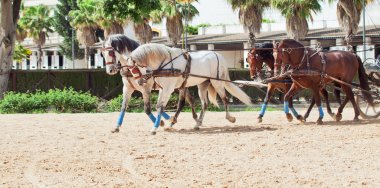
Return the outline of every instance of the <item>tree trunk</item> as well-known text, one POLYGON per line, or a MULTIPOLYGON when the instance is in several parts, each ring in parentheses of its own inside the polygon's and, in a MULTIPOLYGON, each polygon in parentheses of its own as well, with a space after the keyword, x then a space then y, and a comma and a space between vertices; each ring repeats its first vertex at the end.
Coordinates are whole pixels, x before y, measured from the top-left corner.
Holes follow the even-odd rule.
POLYGON ((90 68, 88 60, 88 56, 89 48, 86 44, 85 49, 85 55, 84 53, 85 62, 87 66, 87 68, 90 68))
POLYGON ((42 46, 41 45, 37 45, 38 50, 37 59, 37 69, 41 69, 42 67, 42 46))
POLYGON ((4 98, 4 93, 7 91, 10 72, 11 70, 14 51, 15 42, 16 24, 18 20, 19 16, 19 11, 21 3, 21 0, 1 0, 1 28, 2 32, 0 33, 0 37, 1 41, 0 45, 0 99, 4 98))

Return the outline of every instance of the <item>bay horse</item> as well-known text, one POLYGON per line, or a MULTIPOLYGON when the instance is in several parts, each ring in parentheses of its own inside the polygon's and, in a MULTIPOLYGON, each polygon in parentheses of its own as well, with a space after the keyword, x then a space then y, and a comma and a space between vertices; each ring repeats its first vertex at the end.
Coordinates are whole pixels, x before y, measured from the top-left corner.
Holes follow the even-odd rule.
MULTIPOLYGON (((263 80, 262 73, 262 69, 265 62, 267 68, 266 72, 268 73, 267 76, 271 77, 275 76, 274 75, 275 60, 273 54, 273 43, 265 43, 259 44, 248 52, 248 56, 246 60, 249 64, 249 68, 250 74, 252 80, 263 80)), ((269 82, 267 88, 267 92, 260 111, 258 118, 259 123, 261 123, 266 110, 267 105, 276 90, 284 93, 288 92, 292 84, 291 82, 287 82, 287 80, 279 80, 275 82, 269 82)), ((315 103, 315 99, 313 97, 309 107, 307 111, 303 117, 297 113, 293 106, 292 97, 289 97, 289 107, 291 111, 296 118, 301 121, 306 121, 315 103)), ((325 98, 327 110, 331 117, 333 114, 329 103, 327 90, 323 88, 319 93, 325 98)), ((339 104, 340 104, 340 93, 338 89, 334 89, 334 93, 339 104)), ((292 119, 289 113, 287 117, 290 122, 292 119)))
MULTIPOLYGON (((110 75, 116 75, 120 69, 120 75, 122 76, 123 86, 123 99, 121 108, 119 116, 116 127, 112 132, 119 132, 119 129, 123 122, 124 117, 126 109, 127 109, 129 100, 133 92, 137 90, 141 92, 143 97, 144 103, 144 110, 152 122, 156 122, 156 118, 151 112, 150 96, 152 89, 158 89, 154 87, 154 83, 153 79, 147 80, 147 83, 143 86, 138 84, 132 76, 128 69, 124 68, 120 68, 119 62, 124 61, 128 58, 131 52, 137 48, 140 45, 135 41, 122 34, 113 34, 108 37, 103 43, 103 47, 101 53, 106 62, 106 73, 110 75)), ((186 93, 184 89, 179 91, 179 100, 176 113, 172 118, 165 112, 163 112, 163 117, 166 119, 170 119, 171 123, 172 127, 177 121, 178 116, 185 104, 185 98, 188 102, 192 110, 193 119, 197 119, 197 115, 195 111, 194 100, 188 91, 186 93)), ((216 101, 216 96, 210 98, 210 100, 216 101)), ((161 126, 164 123, 160 121, 161 126)))
POLYGON ((231 122, 235 122, 236 118, 230 115, 228 109, 228 100, 225 90, 247 105, 251 105, 251 98, 238 87, 232 83, 222 81, 219 79, 230 80, 226 62, 223 56, 218 53, 210 51, 203 51, 186 53, 182 51, 182 49, 168 47, 164 45, 151 43, 152 44, 145 44, 140 46, 131 53, 126 65, 131 72, 136 72, 135 77, 140 80, 146 77, 153 77, 155 82, 160 86, 159 95, 157 105, 158 117, 150 133, 155 134, 159 125, 159 121, 172 92, 177 88, 185 87, 198 86, 199 96, 202 103, 202 110, 199 118, 196 122, 196 126, 194 128, 198 129, 202 124, 206 108, 207 108, 207 92, 206 88, 211 84, 224 103, 226 115, 226 119, 231 122), (163 70, 179 70, 182 74, 178 76, 161 76, 156 77, 151 73, 163 71, 163 70))
POLYGON ((358 121, 360 113, 353 94, 352 89, 348 84, 350 84, 357 72, 360 83, 360 87, 362 91, 363 98, 367 101, 369 105, 373 106, 374 104, 372 96, 368 93, 369 89, 368 79, 365 73, 365 69, 361 60, 357 55, 346 51, 338 51, 322 52, 306 47, 296 40, 290 39, 284 39, 279 44, 274 47, 273 51, 275 59, 281 64, 282 73, 291 77, 293 83, 290 89, 284 96, 284 112, 288 114, 289 108, 289 100, 300 88, 308 88, 313 91, 315 100, 319 111, 319 117, 317 121, 318 124, 322 124, 323 114, 319 92, 325 85, 334 81, 342 88, 346 95, 345 99, 339 107, 337 113, 333 116, 336 121, 340 121, 342 118, 342 111, 348 101, 351 101, 355 112, 354 121, 358 121))

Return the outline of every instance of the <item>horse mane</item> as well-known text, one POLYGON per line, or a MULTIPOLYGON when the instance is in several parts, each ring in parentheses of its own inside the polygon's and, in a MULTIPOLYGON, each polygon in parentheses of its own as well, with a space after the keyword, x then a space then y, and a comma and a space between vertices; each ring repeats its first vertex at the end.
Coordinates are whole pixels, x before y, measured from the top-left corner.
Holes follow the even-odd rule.
POLYGON ((167 58, 170 58, 171 54, 170 52, 174 50, 178 50, 182 52, 180 49, 175 48, 171 48, 165 45, 161 44, 153 43, 149 43, 151 44, 144 44, 140 46, 135 50, 131 53, 130 57, 138 64, 141 66, 147 66, 147 62, 150 60, 156 60, 158 59, 163 60, 167 58))
POLYGON ((255 48, 261 49, 259 48, 263 48, 265 49, 257 50, 256 49, 256 53, 262 57, 265 58, 273 58, 273 50, 272 50, 274 46, 272 45, 274 44, 266 42, 264 43, 255 44, 255 48))
POLYGON ((112 47, 118 51, 118 52, 123 53, 126 51, 132 52, 133 51, 138 47, 139 47, 139 44, 135 41, 127 37, 126 35, 122 34, 112 34, 111 36, 110 34, 108 38, 110 42, 112 47))
POLYGON ((280 42, 280 46, 282 44, 289 48, 293 47, 294 48, 303 47, 305 46, 301 43, 293 39, 284 39, 280 42))

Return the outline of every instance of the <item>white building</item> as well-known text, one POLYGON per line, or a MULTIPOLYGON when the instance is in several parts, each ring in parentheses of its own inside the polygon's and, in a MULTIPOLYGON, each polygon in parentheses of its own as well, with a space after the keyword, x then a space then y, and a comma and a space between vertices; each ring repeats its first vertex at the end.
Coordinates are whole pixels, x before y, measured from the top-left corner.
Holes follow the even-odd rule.
MULTIPOLYGON (((246 52, 241 50, 237 51, 239 49, 247 48, 246 44, 244 48, 243 43, 247 40, 247 36, 244 32, 243 26, 239 22, 238 13, 232 10, 231 6, 227 2, 227 0, 198 0, 192 4, 199 10, 200 14, 191 21, 189 25, 195 25, 207 23, 212 25, 209 27, 199 29, 199 37, 192 38, 195 40, 189 40, 191 50, 199 50, 227 48, 231 51, 220 51, 231 63, 230 68, 241 68, 241 59, 245 59, 246 52), (222 35, 233 34, 239 34, 243 35, 235 35, 234 40, 222 35), (212 39, 219 36, 219 39, 214 40, 212 39), (210 40, 203 40, 208 37, 210 40)), ((43 63, 42 68, 49 69, 93 68, 103 68, 103 61, 100 57, 99 53, 92 55, 88 61, 82 60, 75 60, 75 65, 69 60, 63 57, 59 53, 59 45, 63 39, 56 34, 49 34, 49 38, 43 48, 43 63)), ((313 16, 315 22, 309 23, 310 30, 329 30, 329 28, 339 28, 336 16, 336 2, 331 4, 325 0, 321 3, 322 8, 320 12, 313 16)), ((286 27, 285 20, 277 10, 267 9, 264 13, 264 18, 275 22, 273 23, 263 23, 261 33, 284 33, 286 27)), ((376 0, 370 5, 366 7, 366 26, 380 25, 380 14, 377 13, 380 9, 380 0, 376 0)), ((33 54, 30 60, 22 62, 22 69, 36 69, 36 51, 32 39, 26 39, 22 44, 33 49, 33 54)), ((25 6, 33 6, 41 4, 53 7, 59 2, 56 0, 25 0, 25 6)), ((153 30, 159 33, 162 38, 167 36, 165 25, 165 20, 160 24, 152 24, 153 30)), ((125 34, 134 39, 135 39, 132 23, 125 27, 125 34)), ((156 38, 153 42, 165 43, 167 39, 161 38, 156 38)), ((281 34, 276 37, 281 39, 281 34)), ((316 40, 311 37, 310 40, 316 40)))

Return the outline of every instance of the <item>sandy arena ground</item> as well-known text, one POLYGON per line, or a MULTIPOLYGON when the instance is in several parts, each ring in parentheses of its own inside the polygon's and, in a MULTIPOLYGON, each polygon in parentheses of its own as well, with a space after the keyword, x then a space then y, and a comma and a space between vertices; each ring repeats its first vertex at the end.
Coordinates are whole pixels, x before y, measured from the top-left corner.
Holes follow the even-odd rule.
MULTIPOLYGON (((224 113, 214 112, 207 112, 203 126, 199 132, 192 129, 194 122, 189 113, 182 113, 175 130, 168 132, 161 128, 155 136, 149 135, 151 124, 145 114, 126 114, 125 124, 117 135, 110 132, 119 113, 97 114, 46 114, 0 115, 0 187, 177 187, 349 187, 380 187, 380 119, 370 121, 364 120, 354 124, 351 120, 353 116, 352 109, 347 109, 343 114, 343 121, 337 124, 329 117, 325 116, 325 125, 316 125, 312 123, 301 124, 296 121, 288 124, 282 112, 267 112, 264 122, 260 125, 256 123, 257 112, 232 112, 237 118, 237 122, 233 124, 224 119, 224 113)), ((316 120, 316 110, 308 120, 316 120)))

